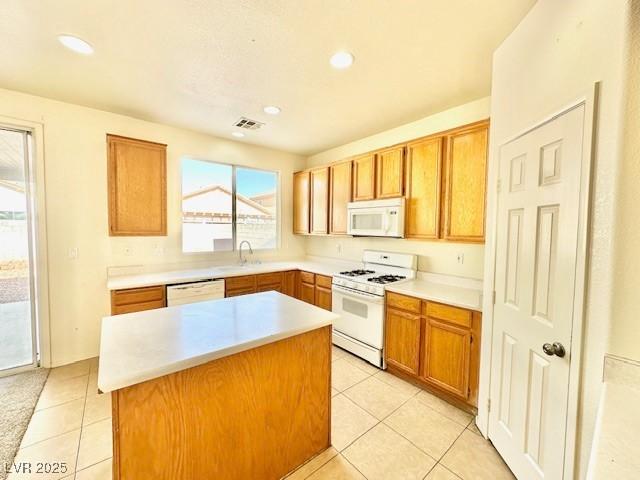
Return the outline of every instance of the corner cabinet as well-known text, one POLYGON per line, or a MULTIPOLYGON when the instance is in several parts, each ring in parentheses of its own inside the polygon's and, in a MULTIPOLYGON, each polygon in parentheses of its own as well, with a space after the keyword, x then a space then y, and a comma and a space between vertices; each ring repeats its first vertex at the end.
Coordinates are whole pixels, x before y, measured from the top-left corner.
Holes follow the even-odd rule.
POLYGON ((478 312, 388 292, 386 306, 385 358, 390 371, 406 375, 450 397, 473 407, 477 407, 477 400, 481 314, 478 312))
POLYGON ((109 236, 167 236, 166 205, 166 145, 147 141, 107 134, 108 207, 109 229, 109 236))
POLYGON ((310 197, 310 174, 308 171, 294 172, 293 179, 293 234, 309 234, 309 219, 310 197))

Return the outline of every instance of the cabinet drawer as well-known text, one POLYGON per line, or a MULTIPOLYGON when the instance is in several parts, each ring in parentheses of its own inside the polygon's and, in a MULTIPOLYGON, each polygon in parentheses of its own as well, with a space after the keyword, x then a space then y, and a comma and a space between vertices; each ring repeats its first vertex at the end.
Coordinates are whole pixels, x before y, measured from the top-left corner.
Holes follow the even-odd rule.
POLYGON ((428 317, 442 320, 468 328, 471 328, 472 318, 472 312, 469 310, 431 302, 425 302, 424 313, 428 317))
POLYGON ((228 298, 228 297, 232 297, 249 294, 256 293, 256 291, 255 287, 247 287, 249 288, 231 290, 230 292, 228 289, 225 296, 228 298))
POLYGON ((314 284, 315 282, 315 274, 308 272, 304 271, 300 271, 300 279, 302 283, 314 284))
POLYGON ((137 312, 154 309, 162 308, 166 306, 165 301, 163 300, 156 300, 154 301, 147 302, 122 305, 113 305, 112 308, 111 314, 114 315, 137 312))
POLYGON ((112 306, 119 306, 143 303, 157 301, 164 302, 165 296, 165 286, 155 286, 153 287, 149 287, 112 291, 112 306))
POLYGON ((324 288, 331 289, 332 287, 332 277, 317 274, 315 280, 316 282, 316 286, 324 288))
POLYGON ((256 283, 258 287, 269 285, 281 284, 283 275, 282 272, 276 272, 274 273, 269 273, 256 275, 256 283))
POLYGON ((398 294, 391 292, 387 292, 386 297, 387 308, 388 307, 396 308, 419 314, 421 310, 421 300, 419 299, 398 294))
POLYGON ((225 279, 225 285, 227 292, 233 290, 246 289, 251 288, 255 288, 256 283, 256 277, 253 275, 249 275, 247 276, 233 277, 225 279))

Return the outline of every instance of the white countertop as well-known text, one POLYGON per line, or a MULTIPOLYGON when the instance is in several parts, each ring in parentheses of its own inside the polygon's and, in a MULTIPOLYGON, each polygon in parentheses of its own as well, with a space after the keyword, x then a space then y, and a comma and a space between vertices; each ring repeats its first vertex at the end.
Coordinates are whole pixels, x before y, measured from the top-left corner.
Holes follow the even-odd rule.
POLYGON ((386 290, 393 292, 426 300, 478 311, 482 312, 482 290, 462 287, 460 286, 418 279, 397 284, 386 286, 386 290))
POLYGON ((98 386, 101 391, 108 392, 197 366, 207 362, 329 325, 339 316, 333 313, 276 292, 260 293, 107 317, 102 320, 98 386))
POLYGON ((180 283, 193 282, 208 279, 220 278, 300 269, 314 273, 330 276, 343 270, 361 267, 361 263, 354 262, 348 265, 328 262, 302 260, 298 261, 278 262, 267 262, 259 264, 213 266, 208 268, 189 269, 127 275, 110 276, 107 281, 108 290, 114 290, 180 283))
POLYGON ((640 474, 640 442, 638 441, 640 429, 640 411, 637 407, 640 403, 640 389, 613 383, 604 383, 594 435, 594 443, 592 449, 587 477, 588 480, 625 479, 636 479, 640 474))

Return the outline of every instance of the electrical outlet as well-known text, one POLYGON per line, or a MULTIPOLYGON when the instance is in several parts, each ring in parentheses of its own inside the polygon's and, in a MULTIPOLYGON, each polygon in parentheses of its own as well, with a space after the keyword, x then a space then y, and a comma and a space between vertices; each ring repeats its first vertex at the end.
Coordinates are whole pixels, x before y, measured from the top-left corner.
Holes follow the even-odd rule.
POLYGON ((337 254, 341 254, 342 252, 342 245, 341 243, 337 243, 336 246, 336 250, 337 254))
POLYGON ((123 253, 125 256, 129 256, 133 255, 133 251, 131 247, 132 246, 126 245, 123 248, 123 253))
POLYGON ((78 258, 78 252, 79 254, 78 247, 73 247, 68 249, 68 258, 70 259, 74 259, 74 260, 78 258))
POLYGON ((458 264, 464 264, 464 253, 458 253, 457 256, 457 260, 458 264))

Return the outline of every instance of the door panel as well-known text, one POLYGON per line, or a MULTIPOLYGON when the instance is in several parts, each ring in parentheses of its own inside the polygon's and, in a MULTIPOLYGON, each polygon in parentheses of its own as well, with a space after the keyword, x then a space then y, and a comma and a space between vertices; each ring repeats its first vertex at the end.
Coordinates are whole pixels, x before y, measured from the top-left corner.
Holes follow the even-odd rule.
POLYGON ((352 161, 336 164, 331 166, 330 179, 330 234, 346 234, 348 221, 347 212, 347 203, 351 201, 352 181, 352 161))
POLYGON ((370 200, 375 199, 375 154, 371 153, 359 157, 353 160, 353 201, 370 200))
POLYGON ((376 154, 376 198, 382 199, 402 196, 403 192, 404 176, 404 146, 386 149, 381 151, 376 154))
POLYGON ((426 328, 425 333, 425 346, 423 350, 422 375, 427 381, 464 399, 469 397, 469 367, 471 340, 471 330, 452 325, 427 317, 425 321, 426 328))
POLYGON ((531 479, 563 479, 570 361, 570 349, 576 275, 584 106, 579 106, 500 148, 500 189, 498 196, 494 322, 491 397, 496 402, 489 415, 489 436, 517 477, 531 479), (560 342, 567 351, 564 357, 544 354, 542 344, 560 342))
POLYGON ((470 242, 484 242, 485 218, 486 172, 488 137, 488 124, 483 124, 454 134, 449 137, 447 152, 446 172, 445 239, 470 242))
POLYGON ((441 169, 442 161, 442 137, 412 143, 407 146, 406 184, 406 224, 405 233, 407 238, 423 238, 432 239, 439 238, 440 224, 441 169))
POLYGON ((315 234, 327 234, 328 230, 329 185, 329 167, 325 167, 312 170, 310 179, 311 185, 311 212, 310 216, 311 220, 310 233, 315 234))
POLYGON ((314 305, 315 303, 315 287, 313 284, 309 284, 301 282, 300 285, 300 300, 308 303, 314 305))
POLYGON ((401 311, 389 307, 386 314, 385 335, 385 342, 386 358, 387 362, 413 375, 418 375, 419 361, 420 337, 420 315, 401 311))
POLYGON ((310 184, 310 173, 306 171, 294 173, 293 182, 293 234, 308 234, 309 232, 310 184))

